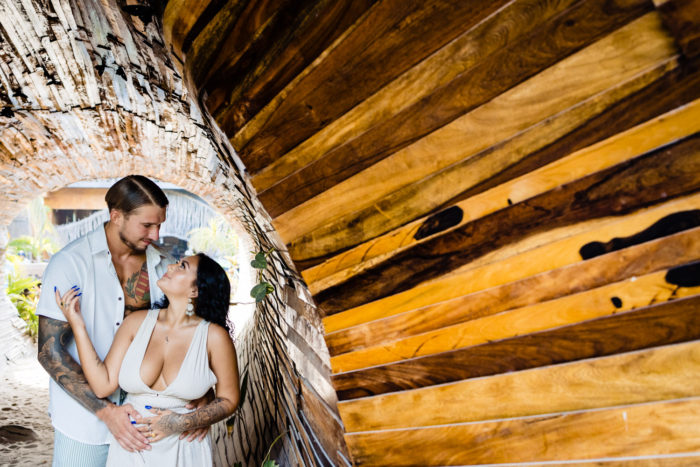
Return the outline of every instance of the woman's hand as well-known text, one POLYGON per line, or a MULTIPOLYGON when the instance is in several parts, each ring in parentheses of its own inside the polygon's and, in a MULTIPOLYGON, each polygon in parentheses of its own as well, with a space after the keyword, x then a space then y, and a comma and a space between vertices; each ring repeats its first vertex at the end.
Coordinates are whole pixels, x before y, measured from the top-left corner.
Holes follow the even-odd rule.
POLYGON ((55 287, 55 296, 56 302, 60 308, 69 323, 73 327, 76 325, 84 325, 84 321, 81 313, 80 312, 80 300, 79 298, 82 294, 79 287, 75 286, 69 289, 62 297, 59 292, 55 287))
POLYGON ((156 415, 147 418, 139 417, 136 418, 136 423, 145 425, 149 428, 144 433, 151 443, 158 441, 170 435, 182 432, 182 422, 180 419, 181 415, 170 410, 154 408, 149 408, 150 411, 156 415))

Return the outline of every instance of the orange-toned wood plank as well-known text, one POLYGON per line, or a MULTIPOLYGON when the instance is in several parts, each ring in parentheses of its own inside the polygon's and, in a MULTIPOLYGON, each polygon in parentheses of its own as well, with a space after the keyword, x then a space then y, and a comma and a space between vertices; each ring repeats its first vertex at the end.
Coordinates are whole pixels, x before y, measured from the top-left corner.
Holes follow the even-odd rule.
POLYGON ((398 340, 331 357, 331 366, 334 373, 350 371, 443 352, 568 325, 596 318, 643 307, 655 303, 700 294, 700 286, 678 288, 665 280, 667 271, 659 271, 640 277, 633 277, 622 282, 615 283, 541 303, 502 312, 398 340))
POLYGON ((694 57, 700 55, 700 0, 670 0, 658 6, 665 24, 676 39, 680 48, 687 57, 694 57))
POLYGON ((661 75, 666 64, 676 53, 672 41, 662 29, 657 13, 650 13, 564 60, 461 117, 299 206, 275 218, 275 226, 284 240, 291 243, 292 256, 298 261, 325 257, 333 252, 348 248, 404 224, 441 206, 460 193, 483 181, 536 149, 553 142, 602 110, 623 96, 639 89, 661 75), (618 95, 611 100, 609 95, 587 101, 594 96, 622 83, 631 81, 632 89, 625 93, 624 88, 616 90, 618 95), (663 67, 650 80, 640 83, 634 79, 659 67, 663 67), (336 235, 333 225, 346 225, 354 219, 354 227, 336 235), (572 108, 583 101, 589 102, 582 108, 572 108), (643 44, 632 39, 645 37, 643 44), (566 115, 559 114, 568 109, 572 111, 566 115), (313 245, 305 244, 313 238, 313 245), (601 59, 607 63, 602 68, 601 59), (556 114, 556 119, 546 120, 556 114))
POLYGON ((345 435, 356 465, 453 465, 497 463, 537 462, 683 453, 700 451, 700 397, 681 400, 628 406, 619 408, 513 419, 491 422, 452 425, 415 429, 382 431, 345 435))
POLYGON ((687 343, 678 344, 594 359, 442 385, 342 402, 338 406, 347 433, 480 421, 597 408, 636 403, 700 396, 700 379, 694 377, 700 370, 700 340, 687 343))
MULTIPOLYGON (((509 206, 508 201, 514 203, 521 202, 559 185, 569 182, 584 175, 620 162, 700 130, 700 100, 696 100, 682 108, 672 111, 594 145, 576 152, 564 158, 454 205, 461 213, 459 220, 448 228, 454 228, 509 206)), ((422 235, 416 238, 417 232, 430 224, 432 217, 423 217, 381 237, 365 243, 326 262, 302 273, 314 293, 337 283, 356 273, 363 264, 375 258, 382 260, 424 240, 430 236, 422 235), (337 274, 319 285, 315 285, 319 280, 337 274)))
POLYGON ((505 284, 581 261, 579 250, 583 245, 593 241, 605 241, 617 237, 625 237, 645 229, 667 216, 677 212, 700 209, 700 193, 677 200, 668 202, 660 206, 629 215, 621 219, 612 218, 588 227, 582 232, 577 232, 555 241, 551 239, 536 247, 516 249, 508 256, 501 256, 488 263, 446 276, 404 292, 371 302, 356 308, 323 318, 324 329, 329 333, 414 310, 467 295, 478 291, 505 284))
POLYGON ((448 232, 393 256, 390 260, 314 296, 318 309, 326 315, 349 309, 374 300, 400 292, 464 266, 504 246, 515 243, 530 236, 575 225, 581 221, 597 219, 612 215, 623 215, 664 200, 697 192, 700 187, 700 132, 681 141, 602 171, 593 174, 497 212, 448 232))
POLYGON ((693 340, 700 338, 700 316, 697 312, 700 301, 700 295, 654 305, 641 309, 609 316, 555 329, 428 356, 411 359, 382 366, 333 375, 332 380, 340 400, 345 400, 429 386, 483 376, 493 375, 577 360, 614 354, 668 344, 693 340))

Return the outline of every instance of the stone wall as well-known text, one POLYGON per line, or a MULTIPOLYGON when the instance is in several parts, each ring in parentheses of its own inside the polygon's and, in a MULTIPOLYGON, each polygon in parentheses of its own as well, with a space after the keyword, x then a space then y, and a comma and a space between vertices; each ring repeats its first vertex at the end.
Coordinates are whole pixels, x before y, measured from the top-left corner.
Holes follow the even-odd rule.
MULTIPOLYGON (((282 434, 272 453, 284 465, 340 465, 347 463, 341 425, 337 416, 335 395, 329 383, 329 357, 322 338, 320 322, 305 287, 247 179, 244 168, 229 143, 200 107, 186 86, 163 41, 159 22, 149 9, 139 17, 129 15, 123 4, 115 1, 80 0, 47 2, 18 0, 0 3, 0 184, 0 232, 32 198, 77 181, 139 173, 173 183, 202 197, 235 227, 251 252, 274 249, 265 277, 277 287, 258 308, 248 327, 240 331, 236 344, 241 371, 248 369, 246 398, 233 421, 231 434, 223 422, 213 429, 218 465, 258 465, 273 440, 282 434)), ((0 323, 0 330, 12 326, 6 316, 0 323)), ((0 244, 0 263, 4 263, 4 250, 0 244)))

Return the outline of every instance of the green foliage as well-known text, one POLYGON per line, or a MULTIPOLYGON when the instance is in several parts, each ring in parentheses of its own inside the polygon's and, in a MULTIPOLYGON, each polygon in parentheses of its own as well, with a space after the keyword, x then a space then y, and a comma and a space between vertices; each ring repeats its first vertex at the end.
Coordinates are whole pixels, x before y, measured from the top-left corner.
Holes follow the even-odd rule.
POLYGON ((40 281, 31 277, 21 277, 16 274, 10 274, 8 278, 8 287, 6 293, 16 308, 20 316, 27 324, 26 333, 35 339, 38 333, 38 318, 35 313, 36 305, 38 301, 39 289, 38 285, 40 281))
POLYGON ((270 249, 268 252, 261 251, 256 254, 254 259, 250 263, 252 267, 258 270, 258 283, 251 289, 250 294, 258 303, 264 300, 266 296, 275 290, 274 286, 268 282, 263 280, 263 271, 268 268, 268 263, 267 259, 274 249, 270 249))
POLYGON ((218 258, 225 257, 235 257, 238 249, 238 238, 228 226, 224 218, 220 215, 210 219, 208 226, 196 228, 192 230, 188 233, 188 246, 195 252, 204 252, 210 256, 218 258))
POLYGON ((287 432, 283 432, 273 441, 268 450, 264 460, 263 459, 262 467, 279 467, 279 465, 275 460, 271 460, 270 457, 271 451, 273 447, 279 439, 281 439, 286 433, 287 432))
POLYGON ((58 244, 52 237, 41 237, 21 236, 11 240, 8 245, 8 253, 15 255, 23 254, 26 258, 39 260, 46 259, 58 250, 58 244))

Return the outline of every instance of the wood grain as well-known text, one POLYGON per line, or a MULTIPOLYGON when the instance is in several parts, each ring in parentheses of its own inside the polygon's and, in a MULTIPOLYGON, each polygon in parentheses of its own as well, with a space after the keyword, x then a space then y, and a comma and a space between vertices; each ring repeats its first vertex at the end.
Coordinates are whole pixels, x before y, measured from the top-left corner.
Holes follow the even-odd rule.
POLYGON ((666 2, 659 6, 664 22, 676 40, 680 48, 687 57, 697 57, 700 53, 700 20, 700 1, 696 0, 675 0, 666 2))
POLYGON ((347 433, 460 423, 536 415, 690 397, 700 396, 700 381, 693 377, 700 368, 700 340, 607 357, 470 380, 444 385, 342 402, 338 406, 347 433))
POLYGON ((664 280, 667 272, 663 270, 555 299, 484 316, 453 325, 335 356, 331 358, 331 368, 336 373, 357 370, 423 356, 430 355, 555 328, 644 307, 653 304, 700 293, 700 287, 678 288, 664 280))
MULTIPOLYGON (((515 21, 499 23, 502 27, 509 26, 507 31, 499 30, 500 34, 512 37, 512 41, 503 48, 414 104, 387 118, 360 136, 355 137, 263 191, 258 188, 260 198, 270 214, 275 217, 308 200, 470 111, 574 52, 615 30, 649 10, 650 4, 644 1, 631 2, 612 10, 605 0, 594 0, 578 3, 555 16, 546 11, 542 14, 533 13, 529 20, 519 18, 515 21), (416 115, 430 115, 430 118, 415 118, 416 115), (526 53, 531 50, 538 50, 537 54, 526 53)), ((566 2, 557 7, 563 11, 566 7, 566 2)), ((474 40, 489 41, 488 37, 474 40)))
POLYGON ((382 431, 369 433, 347 434, 346 438, 356 465, 455 465, 511 462, 543 462, 547 461, 589 459, 696 452, 700 450, 700 426, 697 422, 700 405, 700 397, 672 401, 634 405, 611 409, 549 415, 471 424, 461 424, 415 429, 382 431))
POLYGON ((399 253, 388 261, 350 279, 341 284, 322 291, 314 297, 319 308, 326 315, 339 312, 407 289, 427 280, 435 278, 495 249, 541 231, 569 225, 584 220, 613 215, 622 215, 660 201, 696 191, 700 186, 700 135, 695 135, 670 146, 585 177, 467 224, 399 253), (493 232, 500 232, 495 238, 493 232))
POLYGON ((632 277, 640 276, 659 270, 700 259, 700 227, 598 257, 586 262, 579 262, 500 286, 437 303, 327 334, 325 338, 330 354, 334 356, 368 347, 389 343, 399 339, 495 314, 503 311, 525 306, 598 287, 632 277))
MULTIPOLYGON (((696 100, 682 108, 665 114, 568 156, 452 206, 462 212, 462 216, 456 227, 507 207, 512 203, 522 202, 547 190, 593 172, 634 157, 700 130, 700 100, 696 100)), ((417 238, 417 233, 430 221, 431 217, 423 217, 378 238, 362 244, 302 273, 314 294, 351 276, 416 244, 423 242, 427 237, 417 238), (333 276, 318 285, 316 283, 329 276, 333 276)))
POLYGON ((551 67, 456 120, 308 201, 275 218, 274 224, 285 241, 290 242, 290 251, 297 262, 313 259, 321 259, 333 252, 346 249, 434 211, 450 199, 511 165, 536 149, 551 143, 629 94, 657 79, 669 68, 676 52, 670 39, 663 30, 658 15, 651 13, 551 67), (632 38, 645 37, 643 45, 632 38), (515 118, 514 108, 519 109, 515 118))
MULTIPOLYGON (((505 0, 476 5, 470 2, 460 2, 387 0, 377 4, 360 25, 324 58, 322 66, 318 66, 300 81, 271 116, 259 126, 254 136, 243 146, 235 136, 231 141, 252 174, 287 152, 292 148, 439 48, 498 8, 505 0)), ((229 121, 218 121, 227 133, 235 129, 229 121)))
POLYGON ((693 211, 700 207, 700 192, 677 200, 669 201, 658 206, 628 215, 620 219, 609 218, 585 224, 577 231, 568 231, 557 237, 545 235, 532 245, 530 238, 490 253, 481 264, 470 263, 452 273, 406 291, 377 300, 346 311, 323 318, 324 327, 327 333, 394 316, 408 311, 420 309, 484 290, 520 280, 580 262, 580 247, 592 241, 598 241, 627 236, 645 229, 662 219, 677 212, 693 211))
POLYGON ((440 354, 422 357, 373 368, 334 375, 332 379, 340 400, 345 400, 429 386, 484 376, 603 356, 696 339, 700 338, 700 317, 696 311, 700 303, 700 296, 695 296, 669 302, 538 333, 516 337, 440 354))

